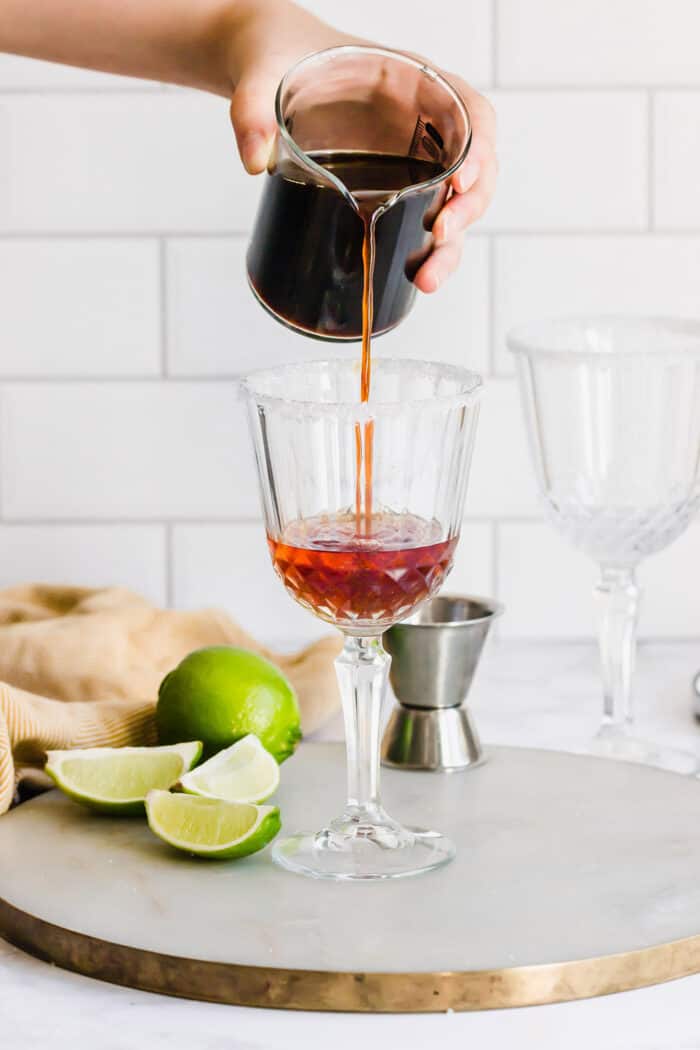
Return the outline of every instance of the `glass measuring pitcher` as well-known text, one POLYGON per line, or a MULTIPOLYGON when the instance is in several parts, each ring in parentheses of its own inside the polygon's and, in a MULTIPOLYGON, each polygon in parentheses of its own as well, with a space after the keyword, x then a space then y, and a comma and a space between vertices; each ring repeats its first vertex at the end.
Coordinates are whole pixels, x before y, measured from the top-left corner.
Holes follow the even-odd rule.
POLYGON ((261 304, 282 323, 307 335, 330 340, 360 340, 362 333, 363 239, 366 223, 375 211, 374 302, 373 335, 394 328, 409 312, 416 292, 411 280, 432 247, 432 225, 449 193, 448 180, 467 155, 471 136, 470 120, 463 101, 446 79, 423 63, 402 53, 368 46, 341 46, 309 55, 289 70, 278 87, 275 104, 278 132, 247 256, 248 281, 261 304))

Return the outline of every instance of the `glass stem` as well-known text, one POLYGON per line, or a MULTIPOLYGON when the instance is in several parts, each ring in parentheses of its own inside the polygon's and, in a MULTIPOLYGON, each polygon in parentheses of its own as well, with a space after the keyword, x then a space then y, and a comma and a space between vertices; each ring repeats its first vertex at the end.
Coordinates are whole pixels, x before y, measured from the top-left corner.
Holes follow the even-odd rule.
POLYGON ((344 715, 347 757, 347 802, 345 817, 357 823, 374 823, 384 817, 379 797, 379 741, 381 708, 386 686, 391 658, 383 649, 380 637, 367 637, 361 638, 346 636, 343 650, 334 663, 340 687, 344 715))
POLYGON ((631 686, 635 660, 636 636, 640 590, 637 584, 633 567, 602 566, 600 579, 594 590, 600 606, 599 643, 604 691, 603 731, 612 729, 625 732, 631 725, 633 720, 631 686))

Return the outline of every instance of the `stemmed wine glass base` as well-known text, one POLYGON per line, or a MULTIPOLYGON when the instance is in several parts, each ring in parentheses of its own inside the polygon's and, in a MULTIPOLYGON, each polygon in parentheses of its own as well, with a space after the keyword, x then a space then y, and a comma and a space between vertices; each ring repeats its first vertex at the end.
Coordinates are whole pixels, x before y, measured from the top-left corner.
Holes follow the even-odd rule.
POLYGON ((456 851, 453 842, 438 832, 403 827, 384 814, 374 823, 362 821, 350 814, 346 814, 319 832, 302 832, 277 841, 272 850, 272 857, 276 864, 288 870, 311 877, 336 880, 371 880, 404 877, 423 873, 439 867, 453 859, 456 851))
POLYGON ((660 745, 630 733, 626 728, 614 725, 602 727, 590 743, 590 753, 598 757, 610 758, 615 760, 650 765, 668 771, 688 775, 698 775, 700 771, 700 762, 697 755, 691 752, 660 745))

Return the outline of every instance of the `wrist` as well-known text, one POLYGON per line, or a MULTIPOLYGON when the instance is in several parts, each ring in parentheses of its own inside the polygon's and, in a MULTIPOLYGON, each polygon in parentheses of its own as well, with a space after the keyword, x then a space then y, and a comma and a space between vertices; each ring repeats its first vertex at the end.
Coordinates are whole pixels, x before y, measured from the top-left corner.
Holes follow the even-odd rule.
POLYGON ((258 51, 263 27, 282 23, 284 15, 296 6, 289 0, 227 0, 213 22, 211 30, 211 57, 219 76, 226 84, 225 94, 229 97, 233 94, 250 54, 258 51))
POLYGON ((205 90, 229 98, 233 95, 240 73, 238 56, 244 53, 246 40, 250 39, 260 18, 274 10, 281 0, 209 0, 204 4, 194 8, 194 23, 190 25, 181 47, 179 65, 182 71, 181 82, 187 86, 205 90))

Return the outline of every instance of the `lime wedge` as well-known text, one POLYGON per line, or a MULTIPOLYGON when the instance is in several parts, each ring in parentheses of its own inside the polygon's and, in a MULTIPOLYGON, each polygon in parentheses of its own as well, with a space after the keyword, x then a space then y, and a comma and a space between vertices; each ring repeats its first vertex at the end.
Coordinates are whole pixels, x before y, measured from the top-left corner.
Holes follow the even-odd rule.
POLYGON ((279 765, 275 759, 265 748, 255 734, 249 734, 181 778, 181 788, 190 794, 239 802, 261 803, 272 795, 279 785, 280 779, 279 765))
POLYGON ((163 789, 171 787, 194 765, 201 755, 202 743, 195 741, 170 746, 152 747, 96 748, 78 750, 61 750, 49 751, 45 770, 63 792, 74 800, 94 809, 114 814, 126 814, 143 813, 145 797, 150 790, 158 788, 163 789))
POLYGON ((281 827, 279 809, 275 806, 263 806, 154 790, 146 797, 146 810, 148 822, 152 831, 171 846, 198 856, 215 859, 241 858, 263 849, 275 836, 281 827))

